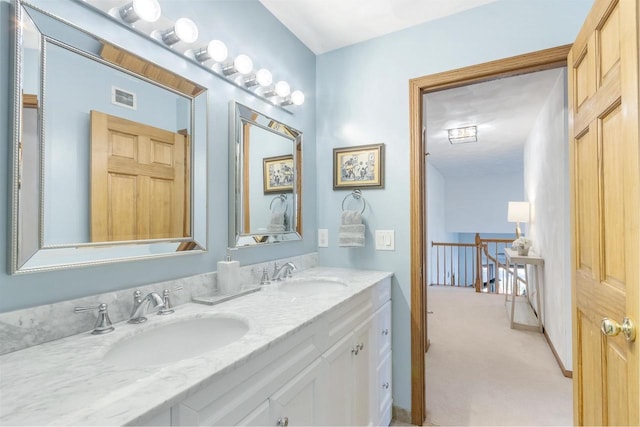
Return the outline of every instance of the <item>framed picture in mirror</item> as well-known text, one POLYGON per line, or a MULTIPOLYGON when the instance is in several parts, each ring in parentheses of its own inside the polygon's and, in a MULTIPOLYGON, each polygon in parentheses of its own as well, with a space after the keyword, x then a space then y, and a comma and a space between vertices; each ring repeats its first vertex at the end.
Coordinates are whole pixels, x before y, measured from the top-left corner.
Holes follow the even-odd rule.
POLYGON ((264 192, 265 194, 274 193, 291 192, 293 190, 294 174, 293 155, 290 155, 263 158, 263 174, 264 192))
POLYGON ((366 187, 371 188, 384 188, 384 144, 374 144, 369 145, 350 147, 334 148, 333 153, 333 186, 334 190, 366 187))

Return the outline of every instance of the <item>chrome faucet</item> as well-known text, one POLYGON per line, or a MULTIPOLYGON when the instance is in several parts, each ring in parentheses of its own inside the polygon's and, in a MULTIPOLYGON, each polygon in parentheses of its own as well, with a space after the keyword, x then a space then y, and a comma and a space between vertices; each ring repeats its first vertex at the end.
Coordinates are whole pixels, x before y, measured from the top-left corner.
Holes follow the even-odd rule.
POLYGON ((142 296, 141 291, 137 290, 134 293, 134 300, 130 318, 128 322, 136 324, 145 322, 148 318, 144 317, 145 309, 149 306, 155 309, 161 309, 164 305, 163 298, 155 292, 148 293, 143 299, 142 296))
POLYGON ((274 273, 272 279, 274 281, 281 281, 283 277, 287 278, 288 277, 292 277, 292 271, 296 271, 296 265, 291 262, 287 262, 280 267, 275 262, 274 269, 274 273))

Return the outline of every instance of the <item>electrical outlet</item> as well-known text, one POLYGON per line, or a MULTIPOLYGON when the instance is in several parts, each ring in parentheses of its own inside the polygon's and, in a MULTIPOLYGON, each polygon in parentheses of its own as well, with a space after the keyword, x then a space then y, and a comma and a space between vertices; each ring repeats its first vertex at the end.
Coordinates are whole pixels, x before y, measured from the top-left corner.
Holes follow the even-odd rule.
POLYGON ((328 247, 328 229, 318 229, 318 247, 328 247))

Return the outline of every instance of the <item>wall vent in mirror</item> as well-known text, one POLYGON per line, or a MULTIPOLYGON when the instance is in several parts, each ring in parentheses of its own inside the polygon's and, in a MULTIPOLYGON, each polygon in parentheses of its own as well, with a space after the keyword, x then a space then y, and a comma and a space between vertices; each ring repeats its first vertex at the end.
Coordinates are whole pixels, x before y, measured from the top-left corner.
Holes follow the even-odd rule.
POLYGON ((120 23, 129 27, 157 41, 174 52, 183 54, 204 69, 239 88, 278 107, 291 114, 284 106, 302 106, 305 100, 304 92, 298 89, 292 91, 289 84, 282 80, 272 85, 271 72, 264 68, 256 69, 252 59, 245 54, 239 54, 234 57, 229 57, 227 47, 222 40, 205 40, 200 34, 196 22, 184 17, 179 18, 174 22, 162 15, 160 3, 156 0, 134 0, 122 6, 114 8, 112 2, 101 0, 74 0, 78 3, 89 6, 120 23), (139 19, 146 21, 147 25, 136 25, 139 19))
POLYGON ((17 0, 16 5, 16 84, 14 96, 12 228, 10 273, 23 273, 127 260, 198 252, 206 249, 206 181, 192 178, 207 174, 207 97, 206 88, 93 35, 38 8, 17 0))
POLYGON ((299 241, 302 237, 301 229, 302 217, 301 207, 302 189, 302 133, 292 127, 236 102, 230 102, 230 115, 232 122, 230 129, 230 174, 229 205, 230 209, 229 246, 242 247, 252 246, 260 244, 299 241))

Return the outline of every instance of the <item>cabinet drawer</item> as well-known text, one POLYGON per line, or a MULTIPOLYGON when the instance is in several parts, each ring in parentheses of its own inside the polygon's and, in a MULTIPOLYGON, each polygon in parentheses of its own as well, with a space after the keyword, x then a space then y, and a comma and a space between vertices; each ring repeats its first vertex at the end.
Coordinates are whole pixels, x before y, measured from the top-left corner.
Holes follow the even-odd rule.
POLYGON ((391 372, 392 368, 392 354, 390 351, 377 368, 377 382, 375 386, 377 390, 377 405, 374 407, 377 409, 378 425, 389 425, 391 420, 392 398, 392 376, 391 372))
POLYGON ((373 306, 375 310, 391 299, 391 277, 387 277, 376 284, 373 288, 373 306))
POLYGON ((376 360, 382 360, 387 353, 391 351, 392 334, 391 315, 391 301, 387 301, 377 312, 375 316, 376 322, 374 333, 376 338, 376 343, 375 344, 378 352, 378 356, 376 360))
POLYGON ((325 344, 324 348, 329 348, 342 338, 354 331, 356 327, 364 322, 371 317, 374 312, 371 301, 370 294, 365 294, 359 296, 353 300, 348 302, 332 312, 327 318, 327 337, 328 341, 325 344))

